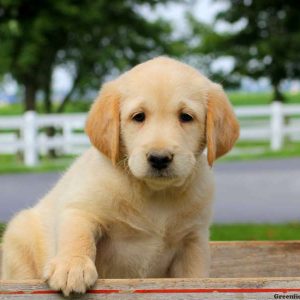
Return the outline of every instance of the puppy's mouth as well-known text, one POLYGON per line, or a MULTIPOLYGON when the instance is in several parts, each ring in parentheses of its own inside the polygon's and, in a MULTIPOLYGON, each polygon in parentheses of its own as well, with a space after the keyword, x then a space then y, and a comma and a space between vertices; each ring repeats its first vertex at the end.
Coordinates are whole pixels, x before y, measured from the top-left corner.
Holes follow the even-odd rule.
POLYGON ((148 173, 146 177, 162 179, 170 178, 171 179, 175 177, 172 171, 168 170, 159 170, 151 169, 148 173))
POLYGON ((152 168, 147 172, 147 175, 145 176, 147 179, 166 180, 172 180, 178 178, 170 168, 159 170, 152 168))
POLYGON ((150 169, 144 177, 144 180, 147 181, 155 182, 163 184, 171 184, 179 180, 180 179, 178 175, 174 173, 174 171, 168 169, 160 170, 150 169))
POLYGON ((146 184, 151 188, 155 190, 161 190, 169 187, 178 186, 182 185, 183 181, 183 179, 172 172, 168 170, 163 170, 159 171, 155 170, 151 170, 143 179, 146 184))

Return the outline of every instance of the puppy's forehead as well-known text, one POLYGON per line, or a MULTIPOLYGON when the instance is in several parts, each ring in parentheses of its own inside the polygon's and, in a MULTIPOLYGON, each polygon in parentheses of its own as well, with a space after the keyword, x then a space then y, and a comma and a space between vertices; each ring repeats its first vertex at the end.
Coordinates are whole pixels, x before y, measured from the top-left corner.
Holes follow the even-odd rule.
POLYGON ((169 58, 159 57, 138 65, 118 78, 119 86, 121 92, 125 98, 137 98, 143 96, 145 96, 153 98, 168 99, 176 97, 179 98, 185 98, 185 97, 198 99, 204 97, 207 92, 210 81, 195 69, 178 61, 169 58))

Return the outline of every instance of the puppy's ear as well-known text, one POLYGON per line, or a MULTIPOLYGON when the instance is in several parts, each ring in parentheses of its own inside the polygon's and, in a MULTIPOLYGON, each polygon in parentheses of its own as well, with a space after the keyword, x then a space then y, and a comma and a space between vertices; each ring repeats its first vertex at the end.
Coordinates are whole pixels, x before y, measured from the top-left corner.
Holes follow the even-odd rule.
POLYGON ((115 165, 119 158, 120 128, 119 95, 112 83, 107 83, 102 88, 98 97, 95 101, 90 110, 86 123, 85 130, 90 139, 91 143, 100 151, 108 157, 112 162, 115 165))
POLYGON ((206 127, 207 155, 208 162, 211 167, 213 162, 219 157, 227 153, 233 146, 239 136, 239 125, 230 103, 225 93, 220 85, 213 83, 211 87, 208 92, 207 106, 206 127))

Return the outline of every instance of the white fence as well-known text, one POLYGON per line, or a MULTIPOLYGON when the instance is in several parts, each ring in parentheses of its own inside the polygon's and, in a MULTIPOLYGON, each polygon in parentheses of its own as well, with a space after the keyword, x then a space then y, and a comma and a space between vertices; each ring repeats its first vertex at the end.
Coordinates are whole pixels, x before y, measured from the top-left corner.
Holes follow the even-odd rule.
POLYGON ((23 116, 13 117, 8 116, 0 117, 0 153, 16 153, 21 152, 24 156, 24 163, 28 166, 35 166, 38 162, 39 154, 46 154, 49 149, 54 149, 62 154, 76 154, 81 152, 89 146, 90 144, 88 137, 83 132, 86 116, 86 114, 58 114, 40 115, 32 111, 28 111, 23 116), (51 137, 46 135, 45 128, 54 127, 58 133, 51 137))
MULTIPOLYGON (((50 149, 54 149, 62 154, 76 154, 81 152, 90 145, 89 139, 83 132, 86 116, 86 114, 62 114, 40 115, 30 111, 21 116, 14 116, 0 117, 0 153, 15 153, 20 152, 24 154, 24 163, 28 166, 32 166, 36 165, 40 154, 45 154, 50 149), (48 127, 55 127, 58 133, 52 137, 47 136, 44 129, 48 127)), ((235 111, 239 119, 241 126, 241 131, 240 140, 247 141, 266 141, 270 142, 270 148, 275 151, 280 150, 284 144, 284 138, 288 137, 293 140, 300 140, 300 105, 284 104, 284 105, 279 102, 275 102, 270 105, 264 106, 251 106, 235 107, 235 111), (285 123, 285 117, 289 117, 289 121, 285 123)))

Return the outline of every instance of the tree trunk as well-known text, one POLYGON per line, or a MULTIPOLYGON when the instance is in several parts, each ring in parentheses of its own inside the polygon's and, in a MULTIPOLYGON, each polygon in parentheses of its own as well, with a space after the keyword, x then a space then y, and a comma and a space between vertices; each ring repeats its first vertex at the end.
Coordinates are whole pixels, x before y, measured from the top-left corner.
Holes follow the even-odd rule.
POLYGON ((50 64, 49 67, 45 73, 43 88, 44 90, 44 103, 45 111, 47 114, 51 114, 52 112, 52 94, 51 90, 52 82, 52 69, 50 64))
MULTIPOLYGON (((279 83, 273 85, 273 90, 274 96, 273 101, 281 101, 279 102, 284 103, 286 99, 285 98, 283 94, 281 92, 279 88, 279 83)), ((288 116, 284 116, 284 125, 287 126, 289 125, 290 121, 290 117, 288 116)), ((288 135, 285 135, 284 139, 285 143, 284 141, 285 144, 290 141, 290 139, 288 135)))
POLYGON ((273 86, 273 94, 274 96, 273 101, 278 101, 283 102, 285 101, 285 97, 284 96, 281 92, 279 87, 279 83, 275 84, 273 86))
POLYGON ((74 78, 72 86, 68 93, 65 96, 57 110, 57 113, 61 113, 63 112, 66 105, 70 100, 72 96, 75 91, 80 80, 80 72, 78 69, 76 77, 74 78))
POLYGON ((51 92, 51 81, 47 83, 45 88, 44 95, 44 102, 45 112, 49 114, 50 113, 52 113, 52 109, 51 92))
MULTIPOLYGON (((51 114, 53 111, 52 106, 53 108, 52 101, 52 95, 51 91, 52 79, 51 81, 52 75, 52 70, 50 69, 48 70, 46 80, 44 86, 44 105, 45 111, 47 114, 51 114)), ((54 137, 56 133, 56 128, 53 126, 45 127, 47 136, 50 138, 54 137)), ((57 156, 56 150, 54 148, 50 148, 48 152, 48 157, 51 158, 56 158, 57 156)))
POLYGON ((36 96, 37 90, 34 84, 28 83, 30 84, 25 84, 25 90, 24 107, 25 111, 29 111, 30 110, 35 111, 36 109, 36 96))

